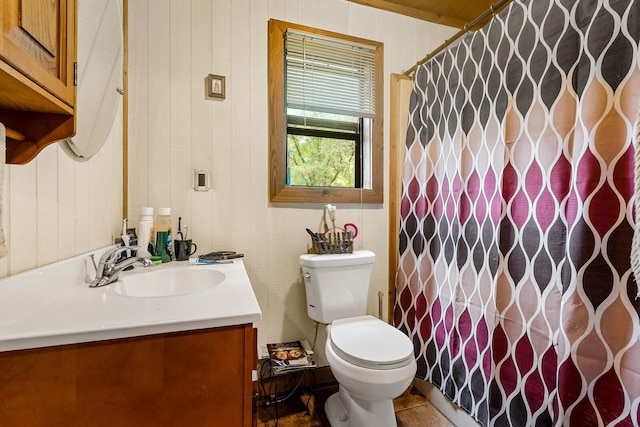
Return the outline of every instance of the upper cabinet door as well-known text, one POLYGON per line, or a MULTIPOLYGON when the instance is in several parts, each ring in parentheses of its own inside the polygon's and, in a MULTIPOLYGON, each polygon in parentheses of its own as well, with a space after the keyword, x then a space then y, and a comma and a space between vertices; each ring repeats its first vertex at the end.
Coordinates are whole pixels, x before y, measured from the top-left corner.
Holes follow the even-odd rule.
POLYGON ((75 77, 76 45, 76 0, 0 0, 0 120, 7 130, 6 153, 6 163, 25 164, 34 158, 43 148, 52 143, 73 136, 75 132, 75 108, 76 96, 75 77))
POLYGON ((2 32, 0 39, 0 56, 4 62, 10 65, 44 90, 73 109, 75 101, 74 75, 75 47, 75 1, 69 0, 2 0, 2 6, 0 13, 2 32))

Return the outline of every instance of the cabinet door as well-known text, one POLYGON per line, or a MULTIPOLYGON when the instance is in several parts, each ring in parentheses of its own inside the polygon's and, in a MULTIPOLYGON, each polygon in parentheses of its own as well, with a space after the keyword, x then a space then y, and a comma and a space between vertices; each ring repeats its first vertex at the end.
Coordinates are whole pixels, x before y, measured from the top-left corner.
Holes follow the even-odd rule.
POLYGON ((45 426, 83 427, 144 426, 180 427, 185 426, 214 427, 250 427, 258 422, 252 410, 252 372, 256 364, 254 331, 251 324, 241 325, 42 348, 0 352, 0 426, 40 427, 45 426))
POLYGON ((42 88, 73 108, 75 100, 74 77, 75 43, 75 0, 1 0, 3 5, 0 11, 0 23, 2 31, 0 39, 0 55, 2 59, 42 88))

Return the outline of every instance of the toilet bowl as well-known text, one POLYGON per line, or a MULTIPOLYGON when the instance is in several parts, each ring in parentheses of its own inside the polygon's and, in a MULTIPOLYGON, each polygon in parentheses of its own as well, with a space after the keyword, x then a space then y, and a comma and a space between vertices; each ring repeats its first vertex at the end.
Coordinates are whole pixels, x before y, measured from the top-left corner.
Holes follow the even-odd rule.
POLYGON ((314 320, 327 325, 327 340, 325 346, 325 354, 331 370, 339 385, 339 391, 326 400, 325 412, 332 427, 397 427, 393 405, 393 399, 401 395, 409 386, 415 375, 417 367, 413 351, 413 343, 404 333, 383 321, 366 314, 367 299, 370 275, 375 258, 374 252, 363 250, 349 254, 321 255, 305 254, 300 256, 306 290, 308 315, 314 320))
POLYGON ((339 392, 330 397, 325 404, 325 411, 332 426, 371 427, 388 427, 397 425, 393 408, 392 399, 402 394, 414 378, 416 367, 412 344, 408 337, 395 328, 372 316, 360 316, 358 317, 336 320, 332 325, 328 325, 328 336, 325 351, 329 365, 340 387, 339 392))

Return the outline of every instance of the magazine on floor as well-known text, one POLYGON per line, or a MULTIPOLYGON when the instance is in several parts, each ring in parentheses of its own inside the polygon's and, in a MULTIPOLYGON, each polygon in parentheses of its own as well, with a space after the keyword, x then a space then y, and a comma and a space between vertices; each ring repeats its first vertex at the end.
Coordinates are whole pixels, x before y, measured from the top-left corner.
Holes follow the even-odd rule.
POLYGON ((275 374, 279 374, 287 372, 315 367, 315 363, 303 346, 300 341, 294 341, 292 342, 288 342, 267 344, 271 366, 275 374))

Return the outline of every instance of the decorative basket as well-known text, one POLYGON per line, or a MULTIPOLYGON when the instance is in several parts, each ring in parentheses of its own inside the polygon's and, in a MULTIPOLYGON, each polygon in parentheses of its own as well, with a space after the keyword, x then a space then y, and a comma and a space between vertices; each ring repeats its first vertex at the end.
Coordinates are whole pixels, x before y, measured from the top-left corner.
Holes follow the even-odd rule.
POLYGON ((317 233, 312 239, 312 246, 309 252, 316 254, 330 254, 353 253, 353 236, 351 231, 344 232, 340 231, 341 232, 327 232, 323 234, 317 233))

